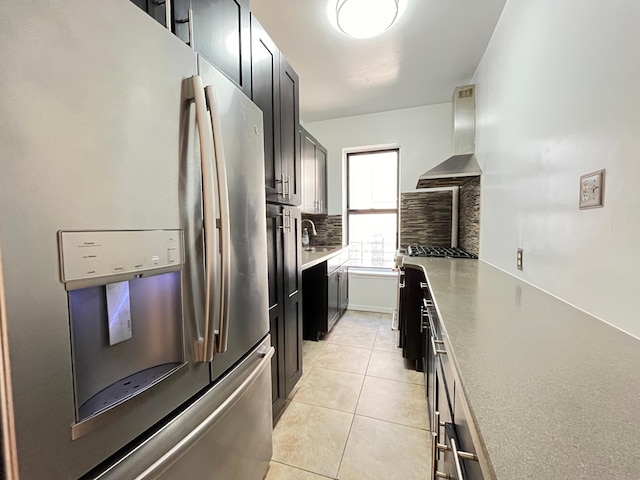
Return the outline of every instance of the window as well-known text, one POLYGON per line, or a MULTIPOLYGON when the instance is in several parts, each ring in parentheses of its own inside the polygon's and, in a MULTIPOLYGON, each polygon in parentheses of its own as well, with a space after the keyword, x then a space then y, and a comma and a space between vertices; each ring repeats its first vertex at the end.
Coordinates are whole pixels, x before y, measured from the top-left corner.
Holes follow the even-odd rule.
POLYGON ((397 247, 398 203, 398 178, 399 150, 386 150, 352 153, 347 153, 347 213, 348 239, 351 265, 371 267, 393 267, 397 247))

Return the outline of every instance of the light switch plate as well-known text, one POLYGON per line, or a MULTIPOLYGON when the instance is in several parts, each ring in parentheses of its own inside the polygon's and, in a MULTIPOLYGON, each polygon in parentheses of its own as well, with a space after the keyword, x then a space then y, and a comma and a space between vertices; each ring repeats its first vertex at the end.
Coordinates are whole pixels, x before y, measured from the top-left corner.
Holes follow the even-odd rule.
POLYGON ((516 265, 517 269, 519 270, 523 270, 523 250, 522 248, 518 248, 517 250, 516 265))
POLYGON ((580 190, 579 209, 585 209, 603 207, 605 170, 603 169, 598 171, 583 175, 580 178, 580 190))

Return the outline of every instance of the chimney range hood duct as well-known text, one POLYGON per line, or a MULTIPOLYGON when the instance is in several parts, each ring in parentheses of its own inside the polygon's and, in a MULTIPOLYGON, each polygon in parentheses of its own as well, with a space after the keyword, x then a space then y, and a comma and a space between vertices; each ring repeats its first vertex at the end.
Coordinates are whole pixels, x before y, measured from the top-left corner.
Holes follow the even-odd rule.
POLYGON ((455 88, 453 96, 453 155, 446 160, 431 169, 420 176, 416 188, 427 188, 460 186, 472 179, 481 175, 481 170, 474 154, 475 126, 475 85, 467 85, 455 88))

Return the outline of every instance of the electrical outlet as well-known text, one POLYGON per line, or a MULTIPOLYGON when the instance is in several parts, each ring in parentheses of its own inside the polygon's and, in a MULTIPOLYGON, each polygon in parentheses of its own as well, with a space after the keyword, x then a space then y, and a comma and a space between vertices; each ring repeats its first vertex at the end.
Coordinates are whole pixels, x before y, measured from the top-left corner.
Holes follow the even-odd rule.
POLYGON ((518 270, 523 270, 523 250, 522 248, 518 248, 517 250, 516 265, 518 270))
POLYGON ((580 176, 580 193, 579 208, 582 209, 594 208, 603 206, 604 192, 604 175, 605 169, 580 176))

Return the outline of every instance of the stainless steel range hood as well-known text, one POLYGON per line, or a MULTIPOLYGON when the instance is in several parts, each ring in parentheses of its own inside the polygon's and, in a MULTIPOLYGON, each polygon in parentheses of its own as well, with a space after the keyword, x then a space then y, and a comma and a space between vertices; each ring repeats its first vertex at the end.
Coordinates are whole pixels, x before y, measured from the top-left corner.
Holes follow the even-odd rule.
POLYGON ((475 144, 475 85, 467 85, 455 88, 453 96, 453 155, 420 176, 416 188, 427 188, 460 186, 473 178, 480 176, 482 172, 474 154, 475 144))

